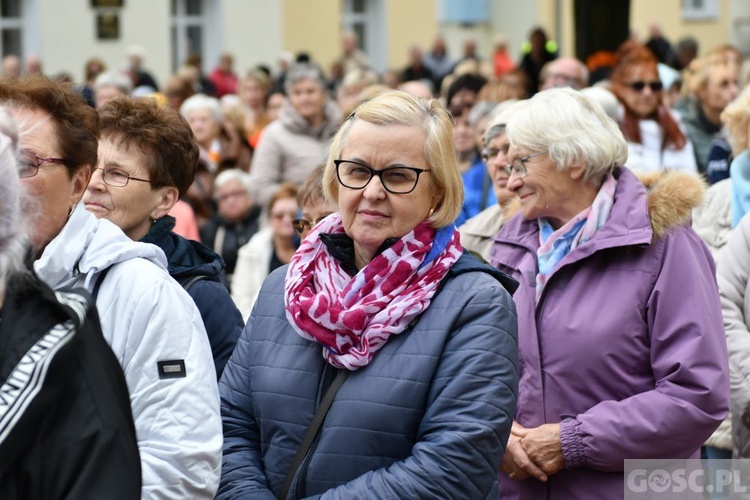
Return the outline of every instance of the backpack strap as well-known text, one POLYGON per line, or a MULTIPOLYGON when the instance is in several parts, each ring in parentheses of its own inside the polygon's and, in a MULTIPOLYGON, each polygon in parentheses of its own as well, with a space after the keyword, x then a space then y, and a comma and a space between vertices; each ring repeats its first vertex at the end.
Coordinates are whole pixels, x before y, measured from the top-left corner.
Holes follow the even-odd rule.
POLYGON ((193 285, 199 281, 208 279, 208 277, 204 275, 193 275, 184 280, 180 280, 179 282, 185 291, 189 292, 193 285))

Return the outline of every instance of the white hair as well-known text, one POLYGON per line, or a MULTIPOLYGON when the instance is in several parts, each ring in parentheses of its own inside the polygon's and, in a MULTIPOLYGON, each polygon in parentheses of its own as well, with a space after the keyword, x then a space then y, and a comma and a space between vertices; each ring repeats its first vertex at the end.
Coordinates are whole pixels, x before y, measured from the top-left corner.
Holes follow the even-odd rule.
POLYGON ((4 179, 0 184, 0 248, 0 295, 4 295, 9 277, 13 274, 24 270, 25 236, 21 229, 21 199, 22 195, 18 172, 17 156, 18 134, 16 125, 9 111, 0 105, 0 179, 4 179))
POLYGON ((114 87, 121 91, 124 95, 129 95, 133 89, 133 84, 131 79, 123 73, 117 72, 106 72, 99 75, 96 79, 94 85, 94 89, 97 90, 107 87, 114 87))
POLYGON ((519 107, 507 123, 507 133, 511 146, 528 148, 533 152, 548 151, 550 158, 560 170, 577 165, 585 166, 584 179, 601 180, 612 171, 615 166, 623 165, 627 158, 627 144, 617 124, 605 112, 601 105, 577 91, 570 88, 552 88, 538 93, 530 99, 519 103, 519 107))
POLYGON ((197 110, 209 110, 218 124, 222 123, 223 119, 223 112, 219 100, 213 97, 208 96, 204 94, 195 94, 184 101, 180 108, 180 113, 186 120, 190 113, 197 110))
POLYGON ((214 180, 214 195, 215 199, 218 199, 218 190, 225 185, 238 180, 246 190, 249 190, 250 179, 250 175, 242 170, 234 168, 222 171, 214 180))

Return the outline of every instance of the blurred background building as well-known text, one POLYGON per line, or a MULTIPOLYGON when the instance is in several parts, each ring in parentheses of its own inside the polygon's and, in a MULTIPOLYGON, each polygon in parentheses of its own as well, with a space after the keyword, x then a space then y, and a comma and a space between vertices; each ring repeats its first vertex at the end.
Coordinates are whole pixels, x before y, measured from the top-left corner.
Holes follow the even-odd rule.
POLYGON ((231 53, 238 72, 262 63, 274 70, 282 52, 306 52, 327 69, 341 53, 341 32, 349 30, 359 34, 359 45, 377 72, 406 65, 410 47, 416 43, 427 51, 439 33, 444 35, 450 55, 460 59, 465 38, 475 37, 479 57, 489 58, 499 33, 508 41, 508 53, 518 59, 532 27, 541 26, 557 44, 561 55, 575 55, 583 60, 597 49, 612 49, 632 32, 647 39, 650 23, 659 22, 663 33, 672 40, 692 35, 703 49, 726 43, 735 44, 745 56, 750 55, 750 0, 341 0, 0 0, 0 53, 40 58, 47 74, 66 72, 78 81, 85 61, 93 55, 103 59, 110 68, 125 66, 125 56, 134 45, 141 46, 144 65, 162 82, 184 62, 191 52, 201 55, 204 72, 214 68, 223 52, 231 53))

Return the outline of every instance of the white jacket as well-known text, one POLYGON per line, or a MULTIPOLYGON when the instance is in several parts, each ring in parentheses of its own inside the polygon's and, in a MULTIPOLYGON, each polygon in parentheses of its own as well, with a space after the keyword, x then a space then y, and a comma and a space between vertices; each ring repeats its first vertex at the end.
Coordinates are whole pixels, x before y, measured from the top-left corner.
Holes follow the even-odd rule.
POLYGON ((273 254, 273 231, 268 227, 261 230, 252 237, 249 242, 239 249, 235 271, 233 275, 231 296, 242 315, 244 321, 247 322, 261 286, 269 273, 269 269, 273 254))
POLYGON ((199 313, 190 297, 166 271, 166 258, 159 247, 131 241, 118 227, 106 220, 98 220, 79 204, 58 236, 49 243, 34 267, 39 276, 53 288, 82 287, 92 292, 101 271, 110 269, 103 280, 96 301, 104 336, 121 364, 127 381, 141 458, 143 498, 213 498, 218 487, 223 439, 219 408, 218 389, 210 345, 199 313), (183 360, 185 376, 176 378, 161 378, 157 362, 183 360))

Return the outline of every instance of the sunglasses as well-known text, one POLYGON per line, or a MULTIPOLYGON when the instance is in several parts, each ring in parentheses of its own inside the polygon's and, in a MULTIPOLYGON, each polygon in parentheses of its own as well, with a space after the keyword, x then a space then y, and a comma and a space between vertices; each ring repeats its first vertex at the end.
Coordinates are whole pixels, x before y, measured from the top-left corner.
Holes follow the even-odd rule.
POLYGON ((296 233, 300 236, 304 234, 330 214, 326 214, 312 221, 308 221, 310 220, 299 218, 301 219, 295 219, 291 222, 296 233))
POLYGON ((660 92, 663 88, 662 82, 657 80, 658 81, 645 82, 647 81, 634 81, 627 84, 630 88, 637 92, 642 92, 648 86, 653 93, 660 92))

